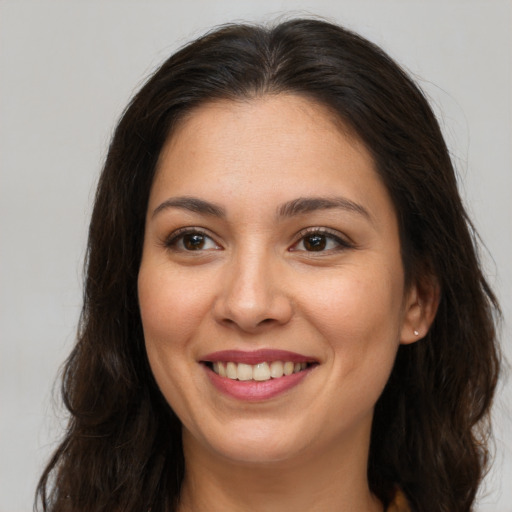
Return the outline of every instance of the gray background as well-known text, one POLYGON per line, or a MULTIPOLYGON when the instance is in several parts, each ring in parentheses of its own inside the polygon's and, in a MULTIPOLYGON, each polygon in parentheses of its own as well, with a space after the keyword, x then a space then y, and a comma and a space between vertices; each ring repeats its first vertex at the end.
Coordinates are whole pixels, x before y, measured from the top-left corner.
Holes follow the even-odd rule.
MULTIPOLYGON (((322 15, 354 29, 379 44, 416 76, 435 106, 460 175, 462 193, 488 250, 481 253, 489 276, 502 302, 505 318, 502 338, 504 351, 512 359, 510 320, 512 316, 512 160, 511 51, 512 1, 483 0, 475 1, 352 0, 280 1, 223 0, 155 1, 49 1, 0 0, 0 495, 0 512, 28 512, 32 505, 33 490, 44 463, 62 431, 66 415, 51 397, 56 375, 72 344, 81 303, 81 276, 87 226, 95 183, 114 124, 126 103, 145 78, 170 52, 215 24, 238 20, 268 20, 284 13, 322 15)), ((478 510, 482 512, 512 512, 512 381, 503 379, 494 413, 496 428, 496 463, 483 488, 478 510)))

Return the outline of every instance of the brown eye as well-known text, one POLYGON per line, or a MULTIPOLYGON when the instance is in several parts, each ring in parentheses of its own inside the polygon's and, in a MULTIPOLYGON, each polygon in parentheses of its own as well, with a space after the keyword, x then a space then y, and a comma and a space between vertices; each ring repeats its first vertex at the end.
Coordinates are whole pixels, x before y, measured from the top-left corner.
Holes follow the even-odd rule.
POLYGON ((303 243, 305 250, 310 251, 321 251, 325 249, 327 245, 327 236, 320 234, 315 234, 304 237, 303 243))
POLYGON ((188 229, 184 230, 179 230, 173 234, 171 236, 165 243, 166 247, 171 250, 185 252, 198 251, 217 250, 222 249, 211 237, 200 231, 193 229, 188 229))
POLYGON ((316 252, 330 252, 340 250, 348 249, 353 247, 353 245, 340 236, 327 230, 324 228, 315 228, 303 231, 301 238, 288 250, 293 251, 316 252))
POLYGON ((190 233, 192 234, 187 234, 183 236, 182 242, 185 249, 193 251, 194 250, 200 250, 204 248, 206 240, 205 236, 199 233, 190 233))

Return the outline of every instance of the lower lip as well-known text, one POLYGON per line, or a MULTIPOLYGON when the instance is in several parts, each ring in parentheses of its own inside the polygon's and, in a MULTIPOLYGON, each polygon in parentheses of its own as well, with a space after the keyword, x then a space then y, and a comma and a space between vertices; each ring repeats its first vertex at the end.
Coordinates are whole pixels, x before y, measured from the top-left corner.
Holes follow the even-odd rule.
POLYGON ((239 400, 254 402, 268 400, 282 394, 298 385, 306 376, 312 368, 307 368, 299 372, 290 375, 264 381, 242 381, 230 379, 226 377, 222 377, 209 368, 205 366, 208 377, 214 386, 223 393, 239 400))

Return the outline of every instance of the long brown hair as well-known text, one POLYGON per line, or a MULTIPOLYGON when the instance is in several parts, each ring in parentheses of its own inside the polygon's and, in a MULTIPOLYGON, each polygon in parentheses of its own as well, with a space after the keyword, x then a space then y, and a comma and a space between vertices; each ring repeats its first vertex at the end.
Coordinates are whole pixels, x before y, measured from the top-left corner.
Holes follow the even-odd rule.
POLYGON ((84 301, 77 342, 63 370, 62 397, 71 415, 65 437, 45 470, 37 489, 43 511, 98 511, 168 512, 175 509, 184 472, 180 423, 155 384, 146 358, 136 287, 141 255, 148 196, 160 151, 178 121, 200 104, 216 99, 253 98, 264 94, 295 93, 325 105, 357 134, 366 145, 393 200, 399 221, 404 272, 409 283, 427 273, 435 276, 441 288, 441 300, 432 328, 423 341, 400 347, 390 379, 376 407, 371 441, 368 476, 371 490, 386 504, 396 486, 403 488, 415 512, 454 512, 470 510, 487 461, 488 414, 498 376, 499 356, 494 328, 499 306, 481 271, 475 233, 459 197, 454 170, 438 124, 420 89, 381 49, 350 31, 323 21, 298 19, 269 27, 238 25, 223 26, 183 48, 164 63, 131 101, 116 129, 97 190, 89 234, 84 301))

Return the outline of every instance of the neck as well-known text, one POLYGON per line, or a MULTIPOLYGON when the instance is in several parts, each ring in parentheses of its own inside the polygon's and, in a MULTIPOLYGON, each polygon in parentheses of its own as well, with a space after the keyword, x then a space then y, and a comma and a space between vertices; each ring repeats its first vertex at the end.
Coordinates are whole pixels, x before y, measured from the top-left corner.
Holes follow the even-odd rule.
POLYGON ((322 454, 304 454, 292 460, 260 463, 233 461, 209 452, 196 444, 187 442, 188 435, 184 432, 184 443, 186 466, 186 472, 180 500, 179 512, 233 512, 242 510, 246 512, 281 512, 288 509, 298 512, 383 512, 382 504, 370 492, 367 480, 367 455, 362 459, 358 443, 329 450, 322 454))

